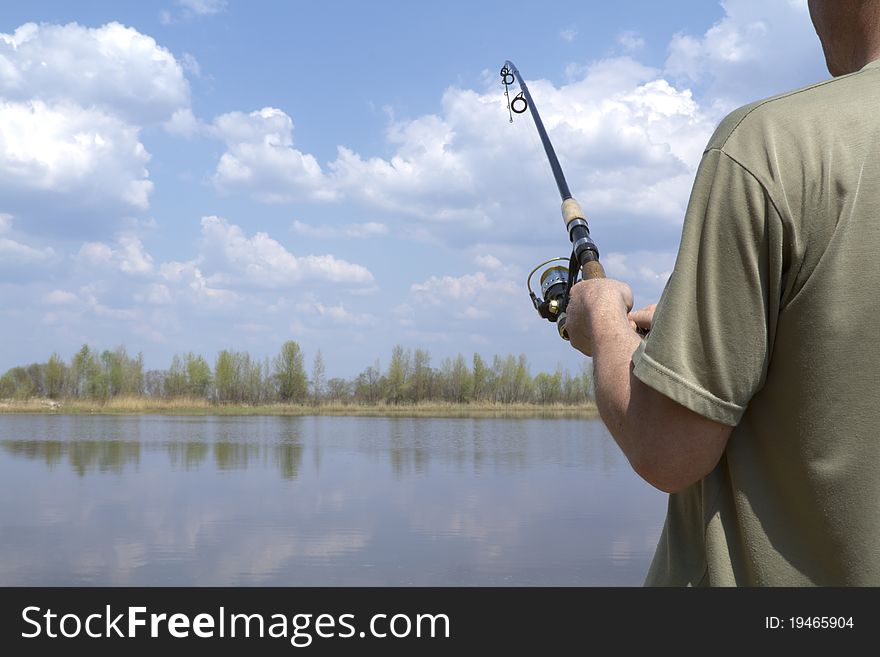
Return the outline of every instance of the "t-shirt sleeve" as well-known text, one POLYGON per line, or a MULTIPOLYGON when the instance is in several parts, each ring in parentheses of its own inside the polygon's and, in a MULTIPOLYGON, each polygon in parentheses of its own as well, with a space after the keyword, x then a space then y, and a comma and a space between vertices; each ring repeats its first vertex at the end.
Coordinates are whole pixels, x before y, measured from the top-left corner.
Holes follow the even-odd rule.
POLYGON ((717 148, 705 152, 696 179, 684 223, 681 243, 674 269, 656 309, 651 332, 633 355, 634 373, 642 382, 700 415, 729 426, 738 424, 751 398, 763 386, 769 358, 771 328, 775 323, 770 314, 778 309, 771 296, 778 293, 778 256, 770 253, 777 248, 779 216, 764 187, 745 168, 717 148))

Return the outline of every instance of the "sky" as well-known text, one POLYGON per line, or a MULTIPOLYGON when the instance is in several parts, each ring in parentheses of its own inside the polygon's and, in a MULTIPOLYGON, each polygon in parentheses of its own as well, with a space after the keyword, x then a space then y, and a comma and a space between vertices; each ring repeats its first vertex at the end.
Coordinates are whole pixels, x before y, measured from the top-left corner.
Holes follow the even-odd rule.
POLYGON ((433 365, 458 354, 526 354, 534 370, 575 369, 581 359, 532 308, 525 285, 528 272, 541 261, 570 253, 554 181, 528 113, 510 124, 498 71, 511 58, 528 82, 573 191, 587 215, 608 274, 632 285, 638 306, 657 300, 673 266, 688 196, 703 148, 723 115, 743 104, 828 78, 804 0, 741 0, 493 2, 195 0, 31 2, 0 5, 0 369, 46 360, 53 351, 68 359, 84 342, 102 351, 123 344, 130 353, 143 352, 147 368, 166 368, 174 354, 195 351, 210 359, 226 347, 272 357, 286 340, 297 340, 309 362, 320 348, 329 376, 351 377, 379 360, 384 368, 393 345, 430 350, 433 365))

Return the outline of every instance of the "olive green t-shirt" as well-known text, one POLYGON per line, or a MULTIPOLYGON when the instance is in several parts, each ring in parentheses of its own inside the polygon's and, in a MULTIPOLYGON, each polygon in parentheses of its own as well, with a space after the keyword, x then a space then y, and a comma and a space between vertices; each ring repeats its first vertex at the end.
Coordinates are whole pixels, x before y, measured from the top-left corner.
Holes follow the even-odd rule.
POLYGON ((655 585, 880 585, 880 345, 876 328, 880 319, 880 60, 858 72, 739 109, 722 122, 705 151, 685 219, 679 255, 656 312, 652 331, 633 356, 635 377, 704 417, 735 427, 719 464, 704 480, 670 497, 666 522, 646 583, 655 585))

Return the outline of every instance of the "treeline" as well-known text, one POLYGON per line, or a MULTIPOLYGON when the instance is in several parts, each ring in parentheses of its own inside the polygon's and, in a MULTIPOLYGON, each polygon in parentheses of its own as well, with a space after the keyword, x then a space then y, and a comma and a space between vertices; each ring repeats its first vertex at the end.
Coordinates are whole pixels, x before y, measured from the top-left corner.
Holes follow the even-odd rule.
POLYGON ((0 398, 25 399, 33 398, 106 400, 119 396, 139 396, 204 399, 214 403, 252 405, 278 403, 301 404, 326 402, 368 404, 413 404, 425 402, 474 403, 496 403, 579 404, 590 400, 590 377, 586 368, 574 376, 560 366, 552 373, 532 375, 525 355, 494 356, 490 364, 476 353, 468 359, 461 355, 443 360, 438 367, 432 366, 429 351, 422 349, 409 350, 397 345, 393 348, 387 368, 383 372, 378 360, 352 379, 326 378, 324 362, 320 350, 316 353, 307 374, 303 352, 295 341, 287 341, 274 358, 255 359, 247 352, 222 350, 211 365, 204 356, 192 352, 174 356, 167 370, 145 370, 142 354, 131 357, 123 346, 100 352, 85 345, 66 362, 56 353, 45 362, 9 369, 0 379, 0 398))

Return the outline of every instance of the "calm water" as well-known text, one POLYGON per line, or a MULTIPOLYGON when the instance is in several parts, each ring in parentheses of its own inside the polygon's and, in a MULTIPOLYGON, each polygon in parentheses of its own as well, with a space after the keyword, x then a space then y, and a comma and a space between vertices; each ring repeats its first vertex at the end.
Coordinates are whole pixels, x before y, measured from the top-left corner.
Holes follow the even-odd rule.
POLYGON ((665 497, 635 476, 600 422, 579 420, 413 419, 310 417, 217 418, 144 416, 138 417, 0 415, 0 585, 641 585, 657 541, 665 512, 665 497))

